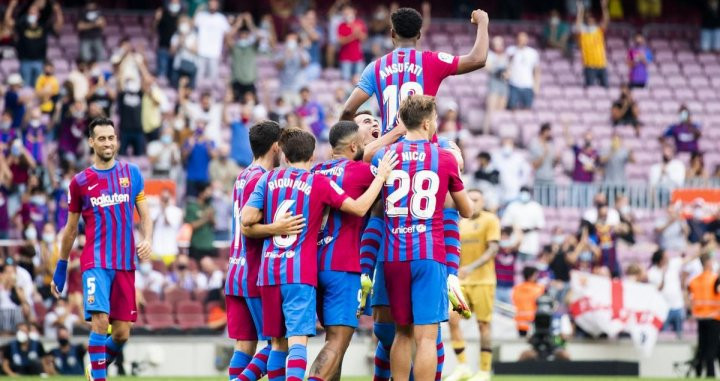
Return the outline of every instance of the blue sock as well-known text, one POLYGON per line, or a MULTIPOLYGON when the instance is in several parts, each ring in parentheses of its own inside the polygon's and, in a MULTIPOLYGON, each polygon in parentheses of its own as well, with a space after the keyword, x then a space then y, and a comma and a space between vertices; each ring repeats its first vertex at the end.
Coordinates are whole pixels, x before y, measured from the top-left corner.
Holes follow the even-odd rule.
POLYGON ((238 377, 238 381, 256 381, 260 379, 267 374, 267 368, 268 358, 271 351, 271 346, 268 342, 268 345, 259 352, 255 354, 250 363, 245 368, 238 377))
POLYGON ((91 372, 92 378, 96 381, 105 381, 107 376, 106 365, 106 347, 105 343, 106 339, 106 335, 93 332, 89 334, 88 351, 91 364, 91 372))
POLYGON ((442 335, 440 326, 438 324, 438 331, 436 345, 437 343, 437 368, 435 380, 438 381, 442 380, 442 374, 444 362, 445 357, 444 346, 442 339, 442 335))
POLYGON ((235 350, 231 358, 228 370, 229 376, 229 380, 231 381, 237 378, 250 362, 252 358, 251 356, 238 350, 235 350))
POLYGON ((267 369, 268 381, 285 381, 285 362, 289 352, 271 350, 268 359, 267 365, 267 369))
POLYGON ((395 326, 391 323, 374 323, 374 332, 378 340, 378 345, 376 349, 374 364, 374 380, 380 381, 389 380, 391 376, 390 363, 390 351, 395 335, 395 326))
POLYGON ((287 381, 302 381, 304 380, 307 363, 307 349, 305 345, 299 344, 294 344, 289 349, 289 353, 287 358, 286 373, 286 377, 287 381))
POLYGON ((109 336, 105 341, 107 364, 108 365, 114 362, 114 361, 117 356, 122 350, 125 344, 126 343, 118 343, 113 340, 112 336, 109 336))

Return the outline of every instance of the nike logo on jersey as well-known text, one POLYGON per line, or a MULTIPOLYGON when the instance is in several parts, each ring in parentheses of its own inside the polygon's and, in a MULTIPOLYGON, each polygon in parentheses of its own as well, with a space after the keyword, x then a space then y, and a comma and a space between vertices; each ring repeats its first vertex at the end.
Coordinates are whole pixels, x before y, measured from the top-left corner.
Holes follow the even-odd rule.
POLYGON ((90 191, 92 190, 100 184, 95 184, 93 185, 88 187, 89 192, 90 191))

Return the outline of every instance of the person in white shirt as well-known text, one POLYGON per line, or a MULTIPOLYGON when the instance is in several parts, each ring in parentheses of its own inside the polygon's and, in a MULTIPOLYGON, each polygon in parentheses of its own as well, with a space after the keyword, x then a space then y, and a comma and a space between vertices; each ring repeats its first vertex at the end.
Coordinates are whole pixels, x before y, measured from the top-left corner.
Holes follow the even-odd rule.
POLYGON ((200 103, 191 103, 187 105, 187 113, 190 117, 190 124, 192 131, 197 128, 196 124, 200 121, 206 122, 204 129, 205 136, 210 140, 216 142, 220 142, 222 139, 221 132, 223 116, 223 105, 215 101, 212 95, 209 91, 206 91, 201 94, 200 103))
POLYGON ((502 215, 501 224, 502 227, 510 226, 520 228, 524 234, 518 249, 519 255, 519 259, 524 262, 527 262, 535 259, 540 251, 540 240, 539 231, 545 227, 545 219, 543 210, 541 205, 532 199, 532 195, 529 187, 523 186, 520 190, 519 198, 509 204, 502 215))
POLYGON ((74 325, 79 322, 80 318, 76 314, 72 313, 65 299, 58 299, 53 309, 45 315, 44 324, 44 334, 45 338, 53 340, 57 339, 57 332, 60 327, 64 327, 72 335, 74 325))
POLYGON ((179 231, 183 223, 183 214, 182 209, 174 205, 170 191, 166 189, 161 192, 159 205, 151 211, 151 216, 154 228, 153 235, 153 244, 152 249, 154 256, 161 258, 167 264, 173 263, 179 251, 177 239, 179 231))
POLYGON ((208 290, 218 289, 223 288, 224 284, 224 273, 217 268, 216 264, 212 258, 208 257, 201 258, 200 265, 201 273, 205 276, 206 280, 206 284, 204 288, 208 290))
MULTIPOLYGON (((600 192, 595 195, 594 200, 594 207, 585 210, 583 214, 582 219, 591 223, 591 224, 595 224, 597 222, 599 209, 607 205, 607 199, 604 193, 600 192)), ((605 223, 606 224, 614 228, 620 224, 620 215, 618 211, 614 208, 608 207, 607 215, 605 223)))
POLYGON ((528 42, 528 35, 524 32, 520 32, 517 37, 517 46, 512 46, 507 49, 507 54, 510 58, 508 69, 509 88, 508 109, 512 110, 517 109, 531 109, 535 93, 539 91, 540 81, 539 53, 534 48, 527 46, 528 42))
POLYGON ((658 187, 668 189, 673 189, 682 186, 685 178, 685 166, 682 161, 674 157, 675 151, 672 145, 665 143, 662 148, 662 162, 654 164, 650 169, 649 176, 649 182, 652 187, 658 187))
POLYGON ((670 258, 663 249, 658 249, 653 255, 651 259, 652 264, 647 273, 648 282, 658 288, 669 306, 669 311, 662 330, 671 330, 675 332, 678 338, 682 338, 683 327, 683 323, 685 319, 685 304, 682 283, 682 275, 683 269, 687 264, 696 259, 700 251, 697 254, 683 258, 678 256, 670 258))
POLYGON ((223 43, 225 39, 225 34, 231 30, 231 26, 228 21, 226 16, 219 11, 219 0, 209 0, 207 10, 198 12, 195 16, 194 23, 197 30, 198 38, 198 55, 200 59, 200 64, 198 70, 199 77, 207 79, 218 79, 218 69, 223 48, 223 43))
POLYGON ((507 137, 502 138, 502 145, 500 149, 492 152, 492 166, 499 172, 499 184, 501 196, 501 201, 505 203, 509 202, 517 197, 521 187, 529 183, 532 171, 529 163, 523 154, 515 149, 513 138, 507 137))
POLYGON ((166 283, 166 278, 162 273, 154 269, 150 261, 142 261, 138 266, 138 271, 135 272, 135 286, 138 293, 141 293, 146 290, 151 291, 159 295, 161 294, 166 283))
POLYGON ((152 176, 158 178, 174 178, 175 173, 178 168, 181 161, 181 153, 179 147, 173 138, 174 132, 171 125, 167 125, 161 129, 159 140, 151 141, 148 146, 147 155, 152 166, 152 176))
POLYGON ((655 231, 658 243, 661 249, 681 252, 685 250, 687 246, 687 238, 690 230, 686 220, 680 214, 679 205, 671 204, 667 208, 667 215, 657 219, 655 225, 655 231))

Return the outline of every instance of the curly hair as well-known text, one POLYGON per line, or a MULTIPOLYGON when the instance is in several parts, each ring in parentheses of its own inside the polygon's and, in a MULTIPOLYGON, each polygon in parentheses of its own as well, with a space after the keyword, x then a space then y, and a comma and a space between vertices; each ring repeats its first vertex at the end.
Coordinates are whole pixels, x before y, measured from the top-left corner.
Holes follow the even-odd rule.
POLYGON ((409 39, 417 37, 420 33, 423 22, 421 14, 416 9, 404 7, 398 9, 391 14, 391 19, 392 27, 395 32, 400 38, 409 39))

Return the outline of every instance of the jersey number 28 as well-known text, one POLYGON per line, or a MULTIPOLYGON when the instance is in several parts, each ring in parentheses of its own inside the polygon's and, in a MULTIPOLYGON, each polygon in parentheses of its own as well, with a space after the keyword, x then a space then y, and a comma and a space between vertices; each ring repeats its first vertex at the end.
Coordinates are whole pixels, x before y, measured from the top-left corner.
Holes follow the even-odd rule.
POLYGON ((408 210, 412 216, 419 219, 428 219, 432 217, 435 211, 437 202, 436 197, 439 187, 439 177, 435 172, 428 170, 417 171, 411 179, 407 171, 397 169, 392 171, 384 186, 396 189, 386 197, 386 214, 390 217, 408 216, 408 210), (413 193, 407 207, 397 206, 400 201, 408 196, 411 186, 413 193))

